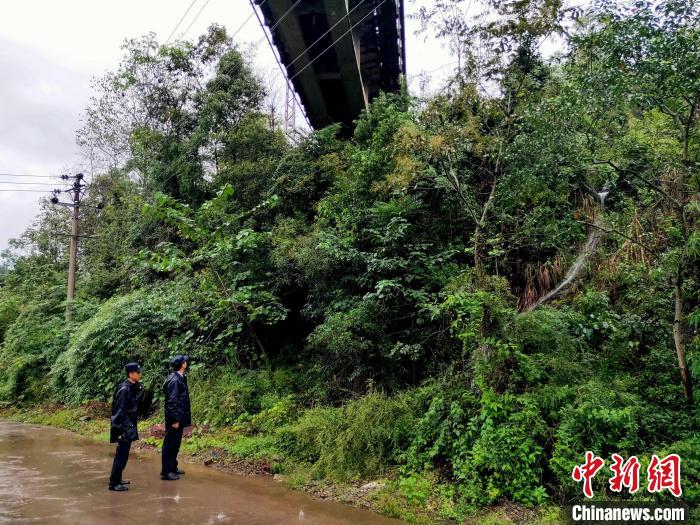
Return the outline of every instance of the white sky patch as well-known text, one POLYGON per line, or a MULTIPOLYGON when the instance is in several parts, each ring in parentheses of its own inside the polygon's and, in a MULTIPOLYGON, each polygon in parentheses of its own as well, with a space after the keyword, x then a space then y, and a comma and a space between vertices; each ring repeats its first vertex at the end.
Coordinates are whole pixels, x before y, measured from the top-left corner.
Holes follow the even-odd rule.
POLYGON ((62 94, 62 89, 60 85, 53 83, 45 81, 41 81, 39 84, 39 90, 43 95, 50 96, 54 96, 62 94))
MULTIPOLYGON (((26 173, 53 175, 74 171, 82 162, 75 141, 75 132, 80 126, 80 117, 89 100, 91 79, 117 67, 121 58, 120 46, 126 38, 135 38, 153 31, 161 41, 166 39, 192 0, 122 0, 118 2, 97 2, 93 0, 73 0, 66 2, 51 0, 23 0, 19 2, 4 2, 0 23, 0 122, 0 173, 26 173)), ((417 91, 418 73, 427 72, 433 86, 450 73, 452 60, 445 48, 434 39, 415 35, 419 23, 410 17, 422 5, 432 4, 431 0, 407 0, 407 60, 409 83, 417 91)), ((0 191, 0 251, 7 247, 9 239, 19 236, 30 224, 38 209, 39 193, 0 191)), ((210 24, 217 23, 234 32, 252 12, 248 0, 211 0, 185 37, 193 38, 203 33, 210 24)), ((272 75, 279 71, 267 43, 263 41, 253 61, 258 70, 272 75)), ((259 41, 264 35, 254 17, 235 38, 242 44, 259 41)), ((179 28, 180 33, 189 25, 206 0, 198 0, 179 28)), ((35 182, 43 179, 25 179, 35 182)), ((0 178, 7 181, 18 179, 0 178)))

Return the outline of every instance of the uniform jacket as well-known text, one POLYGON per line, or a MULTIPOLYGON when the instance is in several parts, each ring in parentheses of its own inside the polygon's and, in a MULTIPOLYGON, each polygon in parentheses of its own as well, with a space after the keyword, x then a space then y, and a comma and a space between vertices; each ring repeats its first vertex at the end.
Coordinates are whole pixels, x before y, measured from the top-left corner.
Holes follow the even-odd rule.
POLYGON ((187 382, 187 378, 181 375, 177 372, 172 372, 167 378, 164 384, 163 389, 165 401, 164 406, 166 424, 171 425, 176 422, 179 422, 181 428, 191 425, 191 413, 190 400, 187 382))
POLYGON ((112 407, 110 442, 115 443, 122 435, 131 442, 139 439, 137 428, 137 405, 141 392, 141 383, 132 383, 126 378, 118 387, 114 395, 112 407))

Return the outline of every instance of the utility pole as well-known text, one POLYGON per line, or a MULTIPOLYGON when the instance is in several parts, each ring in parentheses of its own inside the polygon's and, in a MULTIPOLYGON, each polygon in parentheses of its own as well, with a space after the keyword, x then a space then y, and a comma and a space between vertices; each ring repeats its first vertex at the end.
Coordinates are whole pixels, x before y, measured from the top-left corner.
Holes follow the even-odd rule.
POLYGON ((71 302, 74 297, 76 276, 77 248, 78 244, 79 222, 79 211, 82 185, 81 182, 83 177, 82 173, 75 176, 75 181, 73 185, 73 206, 69 265, 67 296, 67 301, 71 302))
POLYGON ((73 176, 61 176, 66 180, 73 180, 72 191, 73 198, 71 203, 60 203, 55 195, 51 202, 68 207, 72 207, 72 215, 71 234, 67 288, 66 320, 70 320, 72 312, 71 305, 74 298, 76 282, 77 260, 77 256, 79 233, 80 205, 82 195, 84 174, 80 173, 73 176))

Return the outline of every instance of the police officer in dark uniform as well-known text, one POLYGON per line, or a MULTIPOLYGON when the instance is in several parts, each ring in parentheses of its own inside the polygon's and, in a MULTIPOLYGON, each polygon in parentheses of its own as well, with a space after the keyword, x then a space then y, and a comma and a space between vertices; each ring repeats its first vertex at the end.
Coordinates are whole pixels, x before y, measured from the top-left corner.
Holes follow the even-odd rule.
POLYGON ((118 387, 114 395, 112 407, 110 442, 117 443, 115 456, 109 482, 109 490, 119 492, 128 490, 129 481, 123 480, 122 473, 127 464, 131 443, 139 439, 137 428, 137 405, 141 392, 142 386, 140 382, 142 369, 138 363, 128 363, 125 367, 127 377, 118 387))
POLYGON ((181 444, 184 428, 191 425, 191 414, 190 401, 186 373, 189 358, 185 355, 177 355, 171 359, 172 372, 165 381, 163 388, 164 395, 165 429, 165 436, 162 451, 162 466, 161 479, 169 481, 177 480, 185 472, 178 468, 177 457, 181 444))

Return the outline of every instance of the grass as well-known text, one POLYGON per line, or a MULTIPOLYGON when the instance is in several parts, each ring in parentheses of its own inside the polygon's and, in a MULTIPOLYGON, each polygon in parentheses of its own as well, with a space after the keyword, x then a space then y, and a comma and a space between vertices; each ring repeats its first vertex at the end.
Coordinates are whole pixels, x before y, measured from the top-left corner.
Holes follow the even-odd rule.
MULTIPOLYGON (((291 489, 304 491, 324 499, 332 499, 365 508, 418 525, 456 523, 466 515, 470 516, 465 523, 476 525, 501 525, 517 523, 532 525, 552 525, 561 522, 558 508, 528 509, 519 505, 509 504, 492 509, 479 511, 454 508, 451 486, 440 484, 436 476, 424 475, 398 479, 394 471, 380 460, 401 436, 401 430, 389 432, 382 431, 381 421, 401 421, 410 411, 404 400, 394 400, 389 404, 380 396, 369 396, 344 408, 323 408, 306 410, 293 422, 281 415, 280 402, 272 401, 253 417, 238 417, 233 425, 196 428, 191 436, 184 442, 180 453, 191 461, 208 464, 223 471, 246 475, 273 475, 291 489), (371 489, 367 489, 368 471, 384 473, 378 479, 375 475, 371 489)), ((76 407, 56 405, 0 409, 0 417, 20 422, 58 427, 101 442, 108 442, 108 406, 97 403, 89 403, 76 407)), ((157 448, 162 447, 162 440, 148 430, 163 422, 156 417, 139 422, 142 446, 157 448)))
POLYGON ((42 425, 62 428, 93 439, 104 442, 109 442, 109 431, 102 418, 96 418, 87 407, 78 407, 70 408, 57 405, 49 405, 24 409, 11 408, 0 411, 1 417, 24 423, 42 425))

